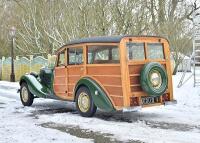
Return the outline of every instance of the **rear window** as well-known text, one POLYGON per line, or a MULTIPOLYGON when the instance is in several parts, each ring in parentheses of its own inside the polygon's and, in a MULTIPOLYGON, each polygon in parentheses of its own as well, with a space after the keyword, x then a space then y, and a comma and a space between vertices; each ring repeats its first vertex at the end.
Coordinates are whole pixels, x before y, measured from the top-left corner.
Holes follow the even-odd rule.
POLYGON ((147 45, 148 53, 147 58, 150 59, 164 59, 163 46, 163 44, 159 43, 148 43, 147 45))
POLYGON ((145 59, 144 44, 145 43, 127 43, 128 55, 128 59, 131 60, 144 60, 145 59))

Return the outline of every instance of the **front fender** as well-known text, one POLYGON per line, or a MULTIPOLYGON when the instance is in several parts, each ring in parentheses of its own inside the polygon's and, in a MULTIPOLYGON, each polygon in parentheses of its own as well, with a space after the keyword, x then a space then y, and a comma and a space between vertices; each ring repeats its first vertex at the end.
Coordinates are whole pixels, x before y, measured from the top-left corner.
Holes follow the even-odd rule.
POLYGON ((84 86, 88 87, 88 88, 90 91, 92 97, 94 101, 94 103, 97 107, 106 111, 113 111, 115 110, 110 100, 105 92, 100 86, 99 84, 92 79, 88 77, 84 77, 80 79, 76 85, 74 92, 76 96, 76 93, 80 86, 84 86), (95 94, 96 92, 96 96, 95 94))
POLYGON ((48 88, 40 83, 33 75, 27 74, 28 75, 23 75, 20 79, 20 84, 21 86, 22 82, 26 82, 31 93, 37 96, 38 97, 47 98, 48 94, 49 94, 48 92, 48 88))

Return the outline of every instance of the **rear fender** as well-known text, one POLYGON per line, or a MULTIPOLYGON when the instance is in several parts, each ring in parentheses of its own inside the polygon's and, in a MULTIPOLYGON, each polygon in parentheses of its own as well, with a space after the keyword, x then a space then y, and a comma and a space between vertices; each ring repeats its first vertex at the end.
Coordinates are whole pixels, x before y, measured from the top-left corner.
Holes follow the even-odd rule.
MULTIPOLYGON (((106 93, 97 82, 96 82, 92 79, 88 77, 84 77, 80 79, 76 85, 76 86, 74 90, 74 92, 76 96, 76 93, 80 86, 85 86, 89 89, 95 105, 99 108, 106 111, 114 111, 115 109, 112 104, 112 103, 108 97, 106 93)), ((73 97, 77 98, 75 96, 73 97)))

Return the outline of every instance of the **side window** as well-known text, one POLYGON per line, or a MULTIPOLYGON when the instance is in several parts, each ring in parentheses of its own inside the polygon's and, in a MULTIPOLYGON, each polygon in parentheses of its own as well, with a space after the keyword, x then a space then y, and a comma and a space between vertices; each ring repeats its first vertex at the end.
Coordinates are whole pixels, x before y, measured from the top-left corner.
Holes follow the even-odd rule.
POLYGON ((57 66, 65 66, 65 50, 61 52, 58 56, 58 61, 57 66))
POLYGON ((115 60, 119 60, 119 49, 117 48, 112 48, 112 59, 115 60))
POLYGON ((101 45, 99 46, 88 46, 88 59, 87 63, 90 64, 102 64, 115 63, 119 63, 119 50, 118 46, 106 45, 101 45))
POLYGON ((102 50, 98 52, 96 52, 94 60, 109 60, 109 50, 107 49, 103 49, 105 50, 102 50))
POLYGON ((76 48, 69 48, 68 51, 68 65, 78 65, 83 64, 83 48, 78 48, 80 47, 76 48))

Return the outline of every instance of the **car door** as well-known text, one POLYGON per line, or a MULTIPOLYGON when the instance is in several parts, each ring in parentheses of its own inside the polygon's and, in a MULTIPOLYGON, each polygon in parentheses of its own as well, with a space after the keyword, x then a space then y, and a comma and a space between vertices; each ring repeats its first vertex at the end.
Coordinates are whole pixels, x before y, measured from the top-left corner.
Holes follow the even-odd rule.
POLYGON ((62 50, 58 55, 57 59, 57 63, 55 67, 54 74, 54 82, 53 86, 54 88, 54 92, 56 95, 57 96, 63 99, 66 99, 67 97, 67 74, 66 59, 67 59, 66 56, 66 49, 62 50))
POLYGON ((68 83, 68 94, 69 98, 73 98, 74 93, 73 93, 75 86, 79 79, 83 76, 85 71, 84 56, 83 51, 84 51, 82 46, 79 46, 75 47, 71 47, 67 48, 67 54, 68 60, 66 61, 68 61, 67 65, 68 83))

